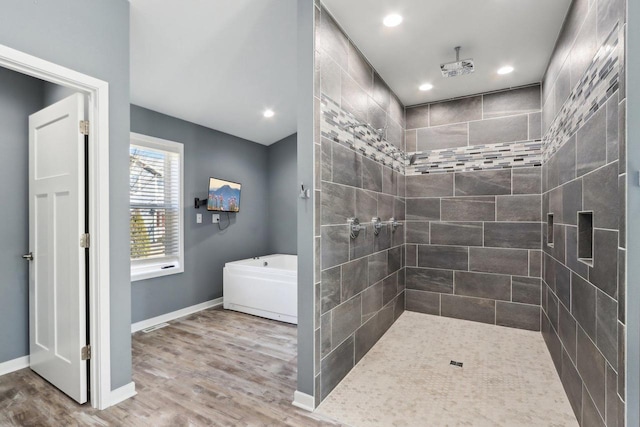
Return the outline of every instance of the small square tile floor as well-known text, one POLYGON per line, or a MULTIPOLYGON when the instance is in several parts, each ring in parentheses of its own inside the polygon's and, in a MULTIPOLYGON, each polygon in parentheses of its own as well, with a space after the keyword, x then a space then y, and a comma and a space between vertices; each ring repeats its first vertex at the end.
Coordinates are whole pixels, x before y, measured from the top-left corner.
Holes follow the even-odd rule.
POLYGON ((405 312, 370 351, 321 404, 316 411, 352 426, 471 426, 476 427, 493 426, 578 426, 577 422, 545 344, 540 333, 411 312, 405 312), (451 360, 463 363, 463 368, 451 365, 451 360))

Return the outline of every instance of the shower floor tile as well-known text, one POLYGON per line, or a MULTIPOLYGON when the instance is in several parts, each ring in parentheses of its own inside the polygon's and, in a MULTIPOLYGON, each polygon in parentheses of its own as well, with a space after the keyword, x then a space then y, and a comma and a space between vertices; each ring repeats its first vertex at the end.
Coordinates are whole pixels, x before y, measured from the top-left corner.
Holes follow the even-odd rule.
POLYGON ((405 312, 361 361, 332 392, 318 408, 317 412, 353 426, 493 426, 577 426, 578 424, 540 333, 410 312, 405 312), (450 361, 463 362, 463 367, 452 366, 450 361))

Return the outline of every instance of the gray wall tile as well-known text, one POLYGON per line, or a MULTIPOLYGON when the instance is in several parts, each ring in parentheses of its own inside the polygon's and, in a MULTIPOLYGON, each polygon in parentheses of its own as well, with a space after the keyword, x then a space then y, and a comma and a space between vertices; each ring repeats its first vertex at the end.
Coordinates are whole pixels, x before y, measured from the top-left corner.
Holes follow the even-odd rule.
POLYGON ((559 317, 558 334, 568 355, 575 364, 576 359, 576 355, 577 323, 571 314, 569 310, 564 304, 559 304, 559 317))
POLYGON ((617 162, 613 162, 583 177, 584 189, 584 210, 593 211, 593 227, 611 229, 618 229, 618 221, 619 217, 618 204, 618 167, 617 162))
POLYGON ((561 380, 575 415, 577 419, 582 419, 582 381, 576 368, 565 351, 562 356, 561 380))
POLYGON ((430 228, 430 243, 438 245, 478 246, 483 246, 483 224, 480 222, 432 222, 430 228))
POLYGON ((321 191, 321 222, 323 225, 338 224, 346 224, 348 219, 354 215, 355 207, 355 189, 352 187, 325 182, 323 186, 323 191, 321 191))
POLYGON ((405 132, 405 136, 406 152, 408 153, 412 153, 417 151, 417 131, 415 130, 408 130, 405 132))
POLYGON ((341 102, 340 102, 342 109, 354 115, 360 121, 366 122, 368 109, 368 94, 358 83, 345 72, 343 71, 341 75, 341 102))
POLYGON ((441 149, 467 146, 469 139, 469 127, 467 123, 452 124, 427 128, 417 129, 417 151, 428 151, 441 149))
POLYGON ((424 220, 428 221, 435 220, 440 220, 440 198, 432 198, 416 199, 410 198, 406 200, 406 220, 424 220))
POLYGON ((406 128, 411 129, 424 128, 429 126, 429 105, 427 105, 412 107, 406 109, 406 128))
POLYGON ((578 131, 577 136, 577 175, 581 176, 604 165, 606 161, 606 118, 605 109, 600 109, 578 131))
POLYGON ((430 240, 429 235, 430 222, 417 222, 411 221, 405 223, 404 226, 406 230, 406 242, 409 243, 425 244, 429 244, 430 240))
POLYGON ((370 159, 364 157, 362 158, 363 184, 363 188, 369 190, 378 192, 382 192, 382 165, 370 159))
POLYGON ((617 328, 617 301, 600 291, 598 291, 596 297, 596 344, 601 353, 604 355, 610 365, 617 370, 618 357, 617 328))
POLYGON ((440 270, 424 268, 413 268, 407 267, 405 272, 406 276, 406 285, 407 289, 444 293, 453 293, 453 272, 448 270, 440 270))
POLYGON ((492 144, 508 142, 524 141, 528 140, 528 115, 515 116, 478 121, 469 122, 469 145, 477 145, 492 144))
POLYGON ((496 214, 496 203, 494 197, 463 197, 459 198, 442 198, 441 205, 442 220, 449 221, 494 221, 496 214))
POLYGON ((369 285, 368 278, 368 258, 366 257, 346 263, 342 267, 341 301, 345 301, 358 294, 364 290, 369 285))
POLYGON ((604 413, 605 407, 605 360, 588 336, 578 327, 577 336, 577 368, 594 403, 600 412, 604 413))
POLYGON ((502 117, 540 111, 541 109, 541 89, 540 85, 536 85, 527 87, 488 94, 483 96, 483 110, 484 118, 502 117))
POLYGON ((527 249, 536 249, 541 247, 541 223, 509 222, 498 222, 496 223, 485 223, 484 228, 484 245, 488 247, 522 248, 527 249))
POLYGON ((353 337, 349 337, 321 361, 321 398, 324 399, 346 375, 350 371, 354 365, 354 341, 353 337))
POLYGON ((341 300, 341 267, 338 266, 327 270, 322 271, 321 280, 321 313, 325 313, 340 304, 341 300))
POLYGON ((616 231, 611 231, 594 229, 593 254, 593 267, 589 267, 589 278, 590 282, 612 297, 617 298, 617 248, 618 236, 616 231))
POLYGON ((349 231, 347 226, 321 226, 321 250, 322 268, 324 269, 329 268, 348 261, 349 259, 349 231))
POLYGON ((418 266, 422 267, 447 269, 456 270, 468 270, 469 260, 469 248, 465 247, 443 246, 430 246, 420 245, 418 248, 418 266))
POLYGON ((430 118, 430 126, 436 126, 446 124, 472 121, 482 119, 482 96, 476 96, 461 99, 432 104, 430 106, 429 116, 430 118))
POLYGON ((361 324, 361 294, 336 307, 332 312, 332 342, 334 346, 340 343, 355 332, 355 331, 361 324))
POLYGON ((370 93, 373 85, 373 70, 372 68, 353 44, 354 43, 348 42, 348 74, 368 93, 370 93))
POLYGON ((572 274, 571 313, 585 332, 595 341, 596 337, 596 288, 585 280, 573 273, 572 274))
POLYGON ((481 195, 500 195, 511 194, 511 170, 501 170, 491 171, 479 171, 459 173, 455 173, 455 196, 481 195))
POLYGON ((541 195, 515 195, 513 196, 497 196, 496 200, 497 204, 497 221, 541 221, 541 195))
POLYGON ((406 310, 435 315, 440 315, 440 294, 438 293, 429 292, 407 289, 406 292, 406 310))
POLYGON ((529 330, 536 331, 540 331, 540 323, 541 311, 539 306, 500 301, 496 301, 496 323, 497 325, 529 330))
POLYGON ((472 271, 526 276, 528 273, 528 251, 520 249, 504 249, 482 248, 472 248, 469 248, 469 270, 472 271))
POLYGON ((542 167, 535 167, 533 168, 516 168, 512 170, 513 180, 513 194, 541 194, 542 167))
POLYGON ((388 273, 387 258, 387 252, 385 251, 374 254, 369 257, 368 262, 369 270, 368 268, 369 282, 370 285, 376 283, 386 277, 388 273))
POLYGON ((453 295, 449 295, 441 294, 441 312, 443 316, 493 324, 495 321, 495 301, 491 300, 453 295))
POLYGON ((453 186, 454 174, 448 173, 441 173, 439 174, 428 174, 407 176, 406 181, 407 193, 409 197, 436 197, 453 196, 453 186))
POLYGON ((365 322, 376 314, 382 307, 383 293, 382 282, 378 282, 378 283, 374 285, 367 288, 362 294, 362 322, 365 322))
POLYGON ((338 144, 334 143, 333 148, 333 181, 340 184, 362 188, 362 157, 355 152, 338 144))
POLYGON ((539 111, 538 113, 533 113, 528 115, 529 140, 540 140, 542 137, 542 115, 539 111))
POLYGON ((458 295, 468 296, 509 301, 511 300, 511 276, 470 272, 463 272, 457 271, 454 273, 455 289, 455 294, 458 295))
POLYGON ((512 276, 512 301, 521 303, 539 305, 541 304, 541 279, 530 277, 524 277, 512 276))

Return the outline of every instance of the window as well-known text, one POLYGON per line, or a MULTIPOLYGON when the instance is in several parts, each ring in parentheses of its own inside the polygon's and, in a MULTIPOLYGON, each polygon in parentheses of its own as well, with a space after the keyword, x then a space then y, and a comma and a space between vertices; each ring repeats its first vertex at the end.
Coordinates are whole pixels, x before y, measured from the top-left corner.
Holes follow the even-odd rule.
POLYGON ((183 195, 183 144, 132 133, 130 149, 130 223, 131 271, 132 281, 184 272, 183 195))

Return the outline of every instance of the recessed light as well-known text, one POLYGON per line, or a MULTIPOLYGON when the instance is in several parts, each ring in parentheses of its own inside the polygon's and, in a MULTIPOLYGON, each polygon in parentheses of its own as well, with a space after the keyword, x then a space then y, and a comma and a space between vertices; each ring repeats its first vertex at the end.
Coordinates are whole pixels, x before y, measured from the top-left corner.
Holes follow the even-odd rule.
POLYGON ((498 75, 499 74, 502 75, 508 74, 514 71, 514 68, 511 66, 505 66, 497 70, 498 75))
POLYGON ((419 86, 419 88, 420 91, 429 91, 429 90, 433 89, 433 85, 429 83, 426 83, 419 86))
POLYGON ((264 117, 269 118, 273 117, 275 113, 274 112, 274 111, 270 109, 268 109, 263 112, 264 117))
POLYGON ((386 16, 383 20, 383 24, 388 27, 393 27, 397 26, 402 23, 403 19, 404 18, 400 15, 396 14, 391 14, 386 16))

